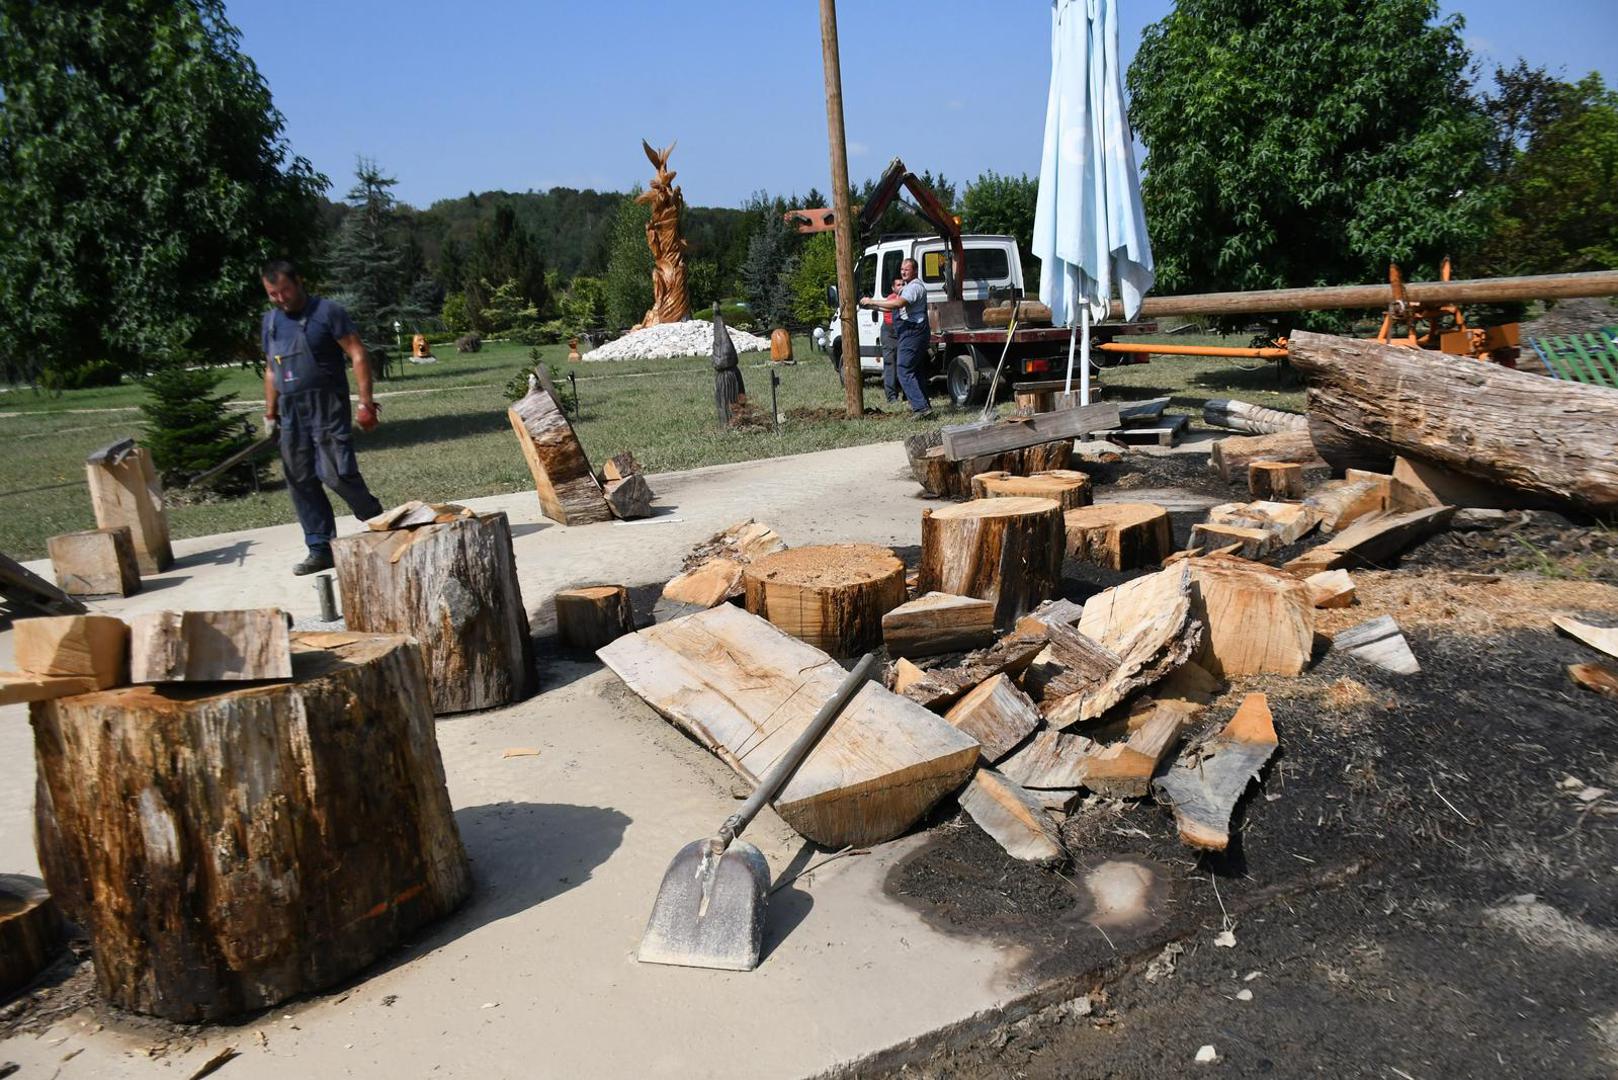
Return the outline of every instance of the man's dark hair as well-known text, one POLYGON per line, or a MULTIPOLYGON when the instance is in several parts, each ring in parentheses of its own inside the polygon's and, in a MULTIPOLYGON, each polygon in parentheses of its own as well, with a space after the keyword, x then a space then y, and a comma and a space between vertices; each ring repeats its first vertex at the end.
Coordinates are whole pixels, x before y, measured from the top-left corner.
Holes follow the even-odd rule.
POLYGON ((265 261, 261 270, 261 278, 266 281, 273 282, 283 276, 294 279, 301 277, 300 271, 293 260, 281 258, 265 261))

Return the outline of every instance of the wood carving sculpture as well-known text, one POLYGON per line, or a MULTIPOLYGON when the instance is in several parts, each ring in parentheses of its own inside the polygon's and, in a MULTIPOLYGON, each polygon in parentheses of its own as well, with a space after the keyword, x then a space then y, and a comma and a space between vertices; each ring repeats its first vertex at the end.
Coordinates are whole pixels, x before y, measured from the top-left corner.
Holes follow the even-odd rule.
POLYGON ((685 259, 686 243, 680 231, 680 216, 683 203, 681 189, 672 183, 676 173, 666 167, 675 143, 657 152, 643 140, 644 152, 657 171, 650 188, 636 197, 636 201, 650 205, 652 213, 646 228, 647 239, 654 260, 653 281, 653 305, 637 329, 660 324, 681 322, 690 318, 690 305, 687 291, 685 259))
POLYGON ((720 304, 714 303, 712 317, 714 329, 712 363, 715 371, 716 387, 715 393, 718 419, 722 426, 730 424, 733 406, 745 399, 745 389, 739 366, 739 357, 720 312, 720 304))

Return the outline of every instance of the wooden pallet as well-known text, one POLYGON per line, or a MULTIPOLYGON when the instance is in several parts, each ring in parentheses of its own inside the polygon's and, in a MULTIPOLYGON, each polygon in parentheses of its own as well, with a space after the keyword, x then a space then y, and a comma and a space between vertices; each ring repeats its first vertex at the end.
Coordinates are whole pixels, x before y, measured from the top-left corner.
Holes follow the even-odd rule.
POLYGON ((1152 427, 1126 427, 1090 433, 1085 439, 1103 439, 1123 445, 1144 445, 1175 446, 1189 426, 1189 417, 1183 415, 1163 416, 1164 425, 1152 427))
POLYGON ((1529 343, 1553 377, 1593 385, 1618 388, 1618 328, 1608 327, 1599 332, 1533 339, 1529 343))

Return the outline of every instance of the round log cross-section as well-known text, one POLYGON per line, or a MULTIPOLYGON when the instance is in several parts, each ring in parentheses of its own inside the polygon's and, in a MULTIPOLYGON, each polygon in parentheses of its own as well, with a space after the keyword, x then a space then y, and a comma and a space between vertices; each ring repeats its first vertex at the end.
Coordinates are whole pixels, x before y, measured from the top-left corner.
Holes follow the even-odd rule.
POLYGON ((41 880, 23 875, 0 874, 0 999, 26 986, 54 959, 60 950, 63 926, 60 910, 41 880))
POLYGON ((509 526, 504 513, 493 513, 410 529, 367 531, 335 541, 332 546, 346 625, 352 631, 412 635, 421 643, 426 661, 433 711, 439 715, 501 706, 526 697, 533 691, 535 676, 528 622, 515 570, 509 526))
POLYGON ((1114 570, 1138 569, 1158 564, 1172 552, 1172 534, 1168 512, 1157 505, 1141 503, 1107 503, 1067 511, 1064 517, 1067 554, 1076 559, 1114 570))
POLYGON ((230 689, 181 683, 129 687, 33 703, 37 773, 36 837, 46 882, 67 916, 88 930, 99 987, 107 999, 124 1008, 185 1022, 226 1018, 341 982, 368 966, 418 929, 450 912, 469 893, 470 873, 445 786, 420 648, 402 635, 304 634, 293 638, 293 679, 230 689))
POLYGON ((1254 499, 1282 501, 1302 499, 1303 495, 1303 467, 1300 463, 1255 461, 1249 464, 1248 480, 1250 493, 1254 499))
POLYGON ((743 574, 745 609, 768 620, 780 629, 836 657, 852 656, 878 645, 882 639, 882 616, 905 601, 904 564, 887 548, 861 543, 792 548, 752 562, 743 574))
POLYGON ((581 651, 592 652, 634 630, 633 612, 628 591, 623 585, 584 587, 559 591, 555 597, 558 634, 563 644, 581 651))
POLYGON ((1039 472, 1026 476, 1018 476, 1002 471, 980 473, 972 478, 971 485, 974 498, 1020 497, 1048 498, 1057 501, 1063 511, 1092 503, 1092 487, 1089 475, 1079 471, 1062 469, 1039 472))
POLYGON ((921 558, 917 588, 919 593, 942 592, 988 600, 995 604, 995 626, 1005 628, 1058 592, 1063 552, 1062 512, 1056 500, 1030 497, 986 498, 923 512, 921 558))

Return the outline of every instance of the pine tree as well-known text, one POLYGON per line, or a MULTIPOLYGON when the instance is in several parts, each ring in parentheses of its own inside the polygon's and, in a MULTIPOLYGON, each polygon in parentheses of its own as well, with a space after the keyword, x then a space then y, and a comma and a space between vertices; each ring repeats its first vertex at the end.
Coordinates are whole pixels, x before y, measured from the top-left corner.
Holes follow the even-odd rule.
MULTIPOLYGON (((151 450, 155 464, 167 484, 178 485, 203 472, 245 447, 252 439, 242 415, 227 408, 235 395, 215 393, 225 375, 216 369, 195 366, 196 354, 178 354, 143 381, 146 399, 141 406, 148 427, 142 442, 151 450)), ((213 486, 221 491, 240 488, 261 465, 245 465, 213 486)))
POLYGON ((332 299, 346 307, 368 349, 374 351, 390 349, 396 342, 392 322, 401 315, 400 302, 407 286, 403 276, 405 249, 400 237, 400 214, 391 190, 397 179, 383 175, 375 161, 361 157, 356 165, 356 183, 345 199, 352 209, 345 217, 328 253, 328 279, 332 299))

